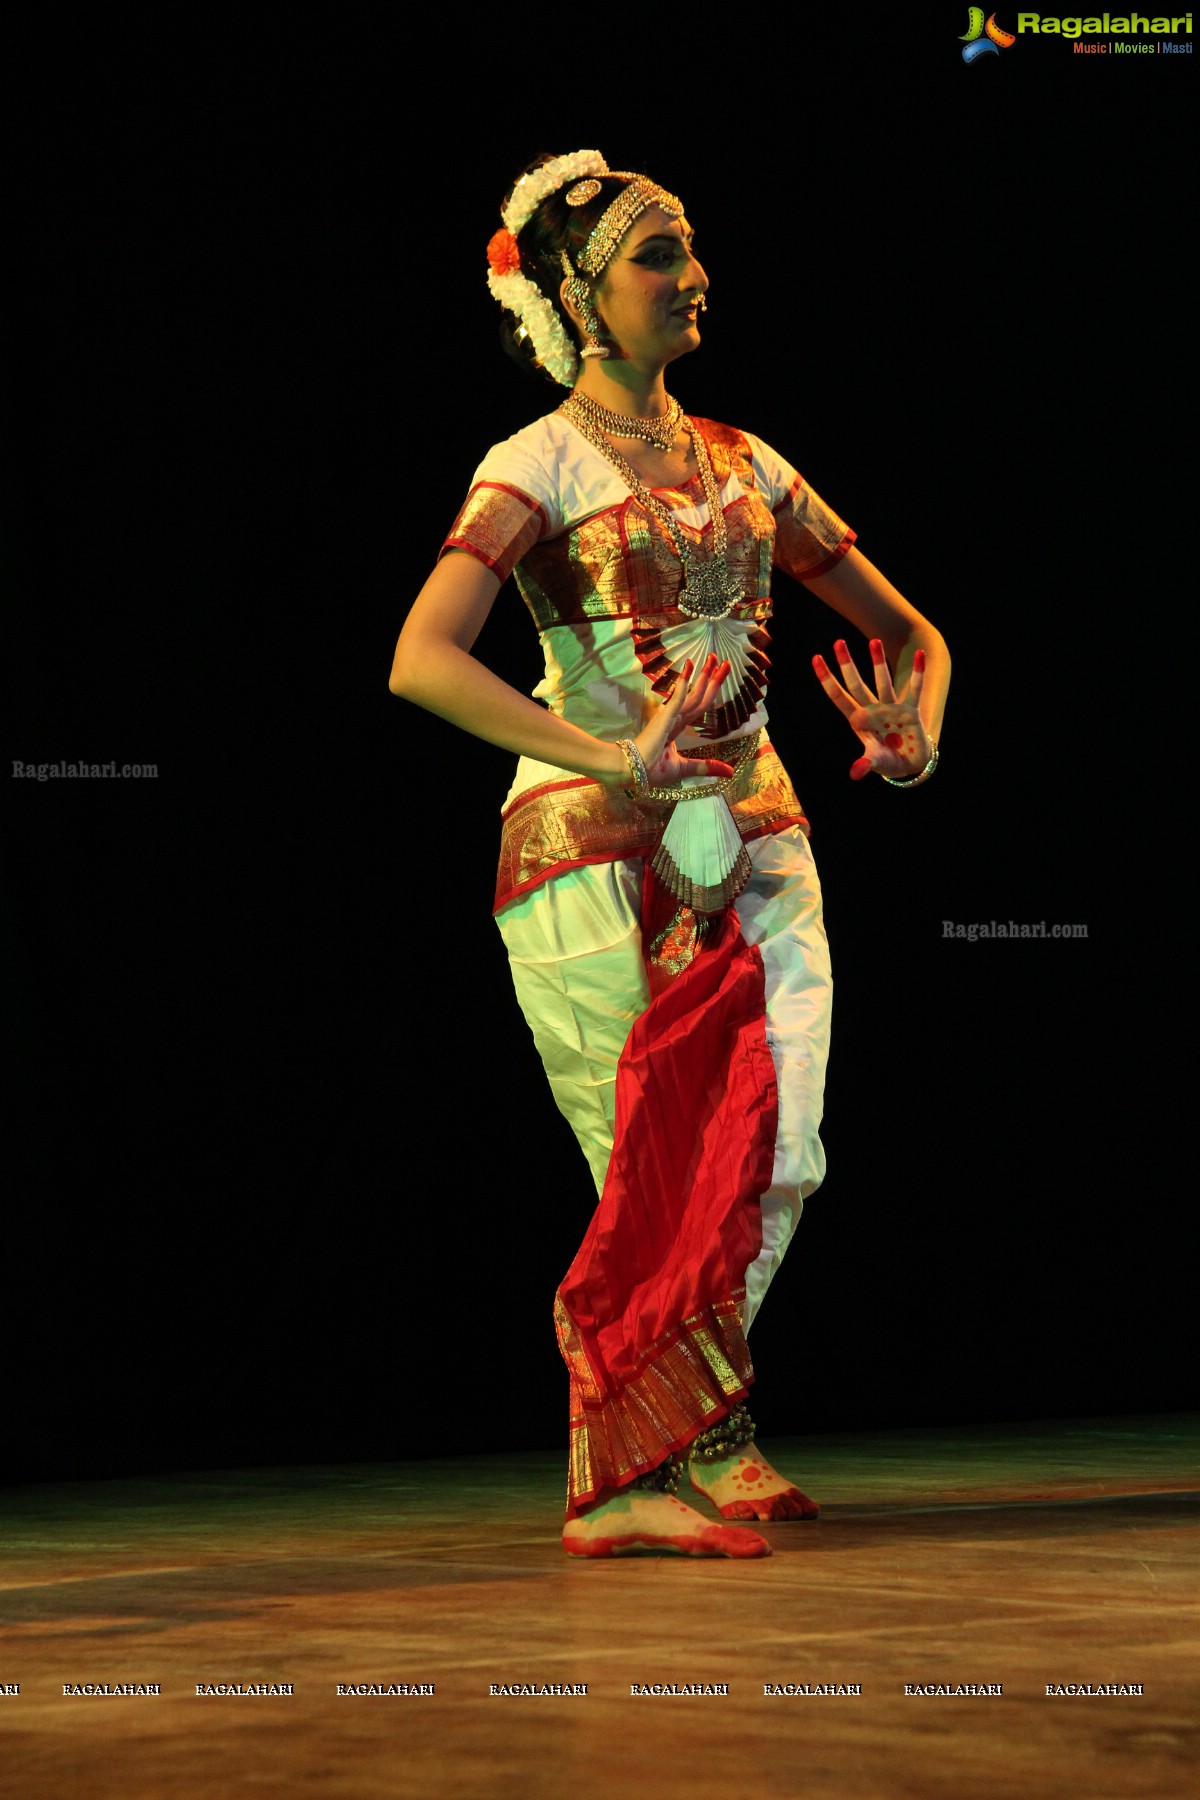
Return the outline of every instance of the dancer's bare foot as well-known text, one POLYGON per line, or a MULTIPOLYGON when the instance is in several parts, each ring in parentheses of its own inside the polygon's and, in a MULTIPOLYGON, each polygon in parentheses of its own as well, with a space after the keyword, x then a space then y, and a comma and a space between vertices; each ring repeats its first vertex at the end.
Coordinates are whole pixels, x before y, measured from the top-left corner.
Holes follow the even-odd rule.
POLYGON ((753 1558, 770 1555, 770 1547, 760 1535, 747 1529, 709 1524, 701 1515, 669 1494, 650 1490, 626 1488, 604 1498, 567 1523, 563 1532, 563 1546, 569 1555, 598 1558, 642 1554, 674 1554, 709 1557, 753 1558))
POLYGON ((709 1463, 697 1459, 689 1462, 691 1486, 710 1499, 724 1518, 772 1521, 816 1518, 820 1507, 778 1473, 751 1442, 725 1457, 709 1463))

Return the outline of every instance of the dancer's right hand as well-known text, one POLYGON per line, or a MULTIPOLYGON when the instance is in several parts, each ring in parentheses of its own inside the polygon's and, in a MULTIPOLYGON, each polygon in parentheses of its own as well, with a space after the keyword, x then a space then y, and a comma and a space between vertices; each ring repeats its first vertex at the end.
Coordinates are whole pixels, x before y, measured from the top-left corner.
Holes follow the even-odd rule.
POLYGON ((634 741, 644 760, 651 783, 655 785, 676 783, 686 778, 698 776, 724 778, 733 774, 732 765, 722 761, 681 756, 674 746, 675 739, 690 725, 715 705, 720 689, 730 673, 731 665, 711 654, 696 672, 689 658, 670 696, 637 735, 634 741))

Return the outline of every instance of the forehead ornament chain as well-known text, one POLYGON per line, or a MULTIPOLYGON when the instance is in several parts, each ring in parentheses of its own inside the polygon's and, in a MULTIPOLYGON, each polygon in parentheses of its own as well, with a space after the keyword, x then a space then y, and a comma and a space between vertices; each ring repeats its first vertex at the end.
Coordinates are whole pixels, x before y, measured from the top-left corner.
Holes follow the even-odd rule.
POLYGON ((635 221, 649 208, 657 206, 672 220, 682 218, 685 209, 681 201, 648 178, 634 173, 611 171, 611 177, 628 183, 597 221, 576 261, 577 270, 595 280, 600 276, 611 260, 619 244, 635 221))

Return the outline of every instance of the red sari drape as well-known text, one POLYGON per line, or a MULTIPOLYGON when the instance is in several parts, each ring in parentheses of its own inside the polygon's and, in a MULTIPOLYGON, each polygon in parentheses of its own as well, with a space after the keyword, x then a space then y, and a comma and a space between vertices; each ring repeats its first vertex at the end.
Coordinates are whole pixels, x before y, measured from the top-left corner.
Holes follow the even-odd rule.
POLYGON ((555 1312, 559 1343, 570 1374, 571 1416, 568 1517, 605 1490, 618 1488, 680 1449, 743 1397, 754 1377, 741 1322, 746 1272, 761 1248, 760 1197, 771 1181, 777 1118, 776 1075, 765 1032, 764 973, 760 953, 744 941, 735 909, 702 919, 674 901, 647 866, 641 923, 653 998, 631 1031, 617 1071, 614 1147, 603 1192, 582 1245, 557 1294, 555 1312))

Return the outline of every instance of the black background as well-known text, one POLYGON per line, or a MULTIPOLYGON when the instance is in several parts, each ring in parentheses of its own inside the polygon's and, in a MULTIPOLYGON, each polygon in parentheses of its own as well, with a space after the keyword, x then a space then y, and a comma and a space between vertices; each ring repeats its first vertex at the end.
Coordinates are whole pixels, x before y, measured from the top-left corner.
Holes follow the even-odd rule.
MULTIPOLYGON (((1193 1399, 1185 1342, 1187 1184, 1164 1146, 1182 1103, 1169 1052, 1184 931, 1177 866, 1187 804, 1153 743, 1169 684, 1186 678, 1183 480, 1176 447, 1192 354, 1182 278, 1191 58, 1085 56, 1048 37, 963 65, 963 8, 737 15, 708 6, 637 19, 459 14, 411 33, 389 9, 339 9, 306 30, 284 10, 124 15, 11 60, 4 388, 6 921, 11 942, 5 1460, 16 1479, 286 1460, 369 1459, 561 1442, 567 1401, 550 1306, 593 1204, 588 1172, 548 1096, 488 915, 509 758, 388 695, 394 639, 486 448, 557 402, 500 357, 483 256, 506 182, 537 153, 592 146, 683 194, 713 288, 702 350, 671 373, 685 407, 756 431, 858 529, 860 546, 948 636, 956 673, 937 780, 915 795, 846 780, 856 747, 809 672, 838 621, 780 577, 771 729, 813 821, 839 992, 825 1132, 831 1168, 754 1333, 757 1417, 770 1432, 1177 1409, 1193 1399), (1086 923, 1086 942, 947 942, 942 920, 1086 923), (11 760, 156 763, 154 781, 12 780, 11 760)), ((535 633, 509 585, 478 652, 526 692, 539 677, 535 633)))

